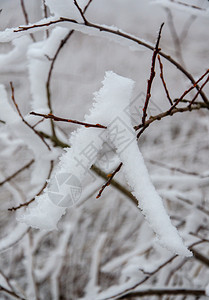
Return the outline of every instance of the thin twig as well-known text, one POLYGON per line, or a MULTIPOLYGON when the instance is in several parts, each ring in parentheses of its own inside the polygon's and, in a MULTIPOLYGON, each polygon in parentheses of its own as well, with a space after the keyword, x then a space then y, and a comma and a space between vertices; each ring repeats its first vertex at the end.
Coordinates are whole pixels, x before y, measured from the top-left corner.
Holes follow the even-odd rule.
MULTIPOLYGON (((188 93, 195 88, 200 81, 209 73, 209 69, 207 69, 207 70, 193 85, 181 95, 179 99, 172 105, 169 111, 171 112, 188 93)), ((199 86, 198 91, 201 94, 202 91, 200 87, 199 86)))
MULTIPOLYGON (((51 63, 46 83, 47 98, 50 114, 53 114, 52 106, 51 101, 51 95, 50 88, 52 73, 54 66, 56 60, 61 50, 66 43, 67 41, 73 33, 73 30, 71 30, 65 37, 63 40, 61 40, 60 44, 56 51, 54 56, 51 60, 51 63)), ((54 126, 53 119, 51 119, 51 123, 52 133, 55 138, 56 138, 56 134, 54 126)))
MULTIPOLYGON (((178 108, 174 108, 171 112, 170 109, 167 111, 154 116, 152 116, 146 121, 144 125, 142 124, 140 124, 134 127, 135 130, 139 130, 139 129, 143 128, 143 130, 149 126, 149 125, 155 121, 160 120, 165 117, 170 116, 174 115, 173 114, 186 112, 187 111, 196 110, 200 110, 198 109, 204 108, 208 109, 208 106, 203 103, 199 103, 192 106, 191 109, 188 107, 178 108)), ((138 133, 137 138, 139 138, 140 134, 139 135, 138 133)))
POLYGON ((151 89, 152 85, 155 75, 155 63, 157 55, 160 49, 159 48, 159 44, 161 36, 162 29, 164 25, 164 23, 162 23, 159 31, 158 36, 156 43, 155 48, 153 52, 152 61, 150 77, 148 81, 147 88, 146 98, 143 110, 142 123, 144 125, 147 115, 147 110, 149 103, 149 102, 151 95, 151 89))
POLYGON ((46 142, 43 137, 43 136, 40 135, 38 131, 33 128, 33 126, 32 126, 26 121, 21 113, 19 108, 15 99, 14 90, 13 84, 14 83, 10 82, 10 85, 12 93, 12 100, 20 117, 25 124, 39 137, 46 146, 50 152, 51 150, 50 146, 46 143, 46 142))
MULTIPOLYGON (((43 9, 44 17, 47 18, 48 17, 47 10, 47 5, 45 4, 45 0, 42 0, 43 9)), ((48 39, 49 35, 49 30, 46 30, 46 36, 48 39)))
POLYGON ((34 128, 45 120, 45 118, 43 118, 41 119, 32 126, 34 128))
POLYGON ((160 162, 153 160, 150 159, 149 162, 153 164, 157 165, 163 168, 168 169, 172 171, 180 172, 180 173, 193 176, 197 176, 201 178, 205 178, 209 177, 209 175, 203 175, 196 172, 191 171, 187 171, 183 169, 176 167, 169 166, 161 162, 160 162))
POLYGON ((31 161, 22 167, 14 173, 1 182, 0 181, 0 186, 4 184, 12 179, 22 172, 24 170, 30 167, 35 161, 33 158, 31 161))
MULTIPOLYGON (((53 57, 54 58, 50 58, 46 55, 51 62, 50 68, 49 70, 47 79, 46 84, 47 97, 49 110, 50 114, 53 114, 52 106, 51 101, 51 94, 50 87, 51 83, 52 73, 54 66, 56 60, 59 54, 63 47, 67 42, 74 32, 74 30, 71 30, 61 41, 53 57)), ((55 139, 57 139, 57 138, 53 121, 51 118, 51 123, 52 133, 55 139)), ((90 0, 87 4, 84 9, 83 14, 84 15, 90 4, 91 4, 92 0, 90 0)), ((44 1, 44 9, 45 17, 47 17, 47 9, 44 1)), ((49 34, 48 31, 47 29, 47 33, 49 34)))
POLYGON ((41 194, 46 187, 47 185, 47 180, 50 179, 54 164, 52 160, 51 163, 50 168, 46 181, 45 180, 44 184, 40 190, 36 195, 36 196, 31 199, 30 200, 15 207, 9 208, 8 207, 8 211, 15 211, 23 207, 25 207, 32 203, 35 199, 35 198, 41 194))
POLYGON ((88 22, 84 15, 84 11, 82 11, 82 10, 78 4, 76 0, 74 0, 74 3, 78 10, 84 22, 84 24, 88 24, 88 22))
POLYGON ((168 100, 171 105, 173 105, 173 103, 169 94, 169 92, 167 88, 166 83, 164 79, 163 70, 163 65, 161 61, 160 57, 158 54, 158 59, 160 67, 160 77, 162 81, 167 97, 168 100))
POLYGON ((85 13, 92 2, 94 0, 89 0, 85 7, 84 7, 83 12, 85 15, 85 13))
POLYGON ((85 126, 87 128, 91 127, 98 128, 102 128, 106 129, 107 127, 100 124, 93 124, 77 121, 78 120, 67 119, 59 117, 58 117, 52 114, 44 114, 33 112, 29 113, 32 115, 44 117, 46 119, 51 119, 55 121, 60 121, 65 122, 72 123, 85 126))
MULTIPOLYGON (((25 20, 26 24, 28 25, 29 24, 29 20, 27 11, 25 7, 24 0, 20 0, 22 10, 25 20)), ((30 36, 34 43, 36 41, 34 36, 33 33, 30 33, 30 36)))
POLYGON ((109 179, 108 180, 101 188, 97 196, 96 197, 97 199, 100 198, 101 195, 106 187, 109 186, 113 178, 116 174, 117 173, 119 172, 123 164, 121 162, 119 165, 112 174, 108 174, 109 179))
POLYGON ((194 104, 195 101, 200 93, 204 87, 208 82, 209 80, 209 76, 208 76, 204 83, 202 85, 199 90, 191 101, 188 107, 192 108, 191 107, 193 103, 194 104))
POLYGON ((78 22, 76 20, 64 18, 62 17, 59 18, 61 19, 49 21, 47 24, 47 22, 42 24, 36 24, 24 26, 19 26, 18 29, 14 29, 13 32, 19 32, 26 31, 30 29, 40 28, 42 27, 46 27, 57 24, 58 23, 65 22, 69 22, 78 24, 78 22))

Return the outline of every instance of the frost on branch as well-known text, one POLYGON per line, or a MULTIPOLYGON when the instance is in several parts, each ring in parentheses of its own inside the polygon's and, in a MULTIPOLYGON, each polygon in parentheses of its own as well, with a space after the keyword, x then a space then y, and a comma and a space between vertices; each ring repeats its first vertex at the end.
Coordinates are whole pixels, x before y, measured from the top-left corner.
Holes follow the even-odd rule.
POLYGON ((139 206, 162 245, 177 254, 191 256, 191 254, 184 245, 176 229, 171 223, 170 219, 166 212, 161 199, 150 180, 148 172, 141 153, 138 148, 136 136, 131 123, 130 114, 126 112, 131 99, 134 82, 130 79, 122 77, 112 72, 107 72, 102 87, 99 92, 95 93, 95 101, 89 115, 85 115, 85 122, 95 124, 99 122, 108 129, 98 128, 89 128, 81 127, 71 136, 71 149, 66 149, 66 153, 62 155, 56 172, 44 194, 36 199, 36 206, 27 208, 27 213, 22 217, 22 221, 31 226, 49 230, 55 229, 58 221, 65 212, 66 202, 71 200, 67 190, 61 191, 67 194, 59 202, 55 203, 56 201, 51 202, 50 193, 56 189, 55 185, 56 179, 67 173, 71 173, 82 182, 86 175, 86 171, 95 163, 99 152, 102 148, 104 142, 115 148, 118 155, 123 164, 123 168, 127 181, 131 188, 133 195, 139 200, 139 206), (84 158, 81 154, 89 145, 93 145, 95 152, 94 158, 90 161, 88 157, 84 158))
MULTIPOLYGON (((45 113, 50 113, 48 105, 48 99, 46 85, 51 65, 51 60, 54 56, 61 41, 69 31, 66 28, 56 27, 51 33, 49 38, 43 41, 37 42, 32 44, 29 48, 27 54, 28 60, 28 64, 30 83, 32 98, 31 106, 32 110, 33 110, 45 113)), ((38 126, 43 130, 48 128, 46 128, 47 121, 38 126)))

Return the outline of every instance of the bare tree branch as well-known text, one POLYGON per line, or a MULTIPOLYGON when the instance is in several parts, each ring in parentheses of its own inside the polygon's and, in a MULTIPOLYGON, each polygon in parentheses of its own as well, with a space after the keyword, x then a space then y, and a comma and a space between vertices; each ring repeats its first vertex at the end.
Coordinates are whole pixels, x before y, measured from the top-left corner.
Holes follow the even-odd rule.
POLYGON ((21 113, 19 108, 15 99, 14 90, 13 84, 14 83, 10 82, 10 85, 12 93, 12 100, 20 117, 25 124, 39 137, 46 146, 50 152, 51 150, 51 149, 49 145, 48 145, 44 139, 39 133, 38 131, 33 128, 33 126, 32 126, 26 121, 21 113))
POLYGON ((35 199, 35 197, 36 197, 40 195, 46 187, 47 185, 47 180, 50 179, 51 175, 54 165, 53 161, 51 161, 50 166, 50 168, 47 178, 39 192, 36 195, 36 196, 31 199, 30 200, 15 207, 9 208, 8 207, 8 211, 15 211, 23 207, 25 207, 32 203, 35 199))
POLYGON ((161 61, 160 57, 158 54, 158 59, 160 67, 160 77, 162 81, 167 97, 168 101, 169 101, 170 105, 173 105, 173 103, 169 94, 169 92, 166 85, 164 78, 163 71, 163 65, 161 61))
POLYGON ((157 40, 153 54, 152 59, 151 71, 149 81, 148 79, 147 89, 146 98, 143 110, 142 123, 144 126, 147 115, 147 110, 149 103, 149 102, 151 95, 151 89, 152 85, 155 75, 155 63, 157 55, 158 54, 160 50, 159 48, 159 44, 161 36, 162 29, 164 25, 164 23, 162 23, 158 34, 157 40))
POLYGON ((0 182, 0 186, 4 184, 14 178, 23 171, 31 166, 35 161, 33 158, 31 161, 22 167, 11 175, 4 180, 0 182))
POLYGON ((119 165, 112 174, 108 174, 109 179, 108 180, 102 187, 99 192, 97 196, 96 197, 96 198, 100 198, 101 195, 106 187, 109 186, 113 178, 117 172, 119 172, 123 164, 121 162, 119 165))
POLYGON ((44 117, 46 119, 51 119, 55 121, 59 121, 64 122, 72 123, 85 126, 87 128, 92 127, 97 128, 101 128, 106 129, 107 127, 100 124, 93 124, 77 121, 78 120, 67 119, 59 117, 58 117, 52 114, 42 114, 34 112, 29 113, 32 115, 44 117))
MULTIPOLYGON (((27 10, 26 11, 24 0, 20 0, 22 10, 25 20, 26 24, 28 25, 29 24, 29 20, 27 10)), ((33 33, 30 33, 30 36, 34 43, 36 41, 34 36, 33 33)))
MULTIPOLYGON (((32 29, 42 27, 47 27, 58 23, 63 22, 75 23, 79 25, 84 25, 92 28, 97 29, 101 32, 104 31, 123 38, 126 39, 130 40, 144 47, 153 51, 154 51, 155 47, 127 33, 100 25, 92 23, 86 20, 86 23, 82 24, 80 24, 75 20, 70 19, 66 18, 60 18, 60 19, 52 21, 47 22, 42 24, 34 24, 30 26, 20 26, 19 29, 14 30, 14 32, 26 31, 32 29)), ((192 75, 180 64, 176 61, 169 55, 161 51, 158 53, 172 64, 179 70, 190 80, 192 84, 195 84, 195 81, 192 75)), ((208 107, 209 107, 209 101, 204 93, 201 90, 200 94, 203 100, 208 107)), ((196 83, 195 89, 199 90, 199 87, 196 83)))

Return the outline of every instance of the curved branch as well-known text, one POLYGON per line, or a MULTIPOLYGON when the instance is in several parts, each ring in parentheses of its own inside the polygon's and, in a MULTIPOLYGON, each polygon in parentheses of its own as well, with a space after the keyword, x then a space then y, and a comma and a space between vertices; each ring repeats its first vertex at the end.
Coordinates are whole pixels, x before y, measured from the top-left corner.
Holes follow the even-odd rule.
MULTIPOLYGON (((101 32, 103 31, 129 40, 135 42, 135 43, 153 51, 154 51, 155 47, 154 46, 147 43, 134 36, 120 30, 112 29, 114 28, 104 26, 97 24, 92 23, 86 20, 85 23, 79 23, 75 20, 70 19, 61 17, 61 18, 57 20, 49 21, 48 23, 40 24, 35 24, 28 26, 21 26, 17 29, 13 31, 16 32, 27 31, 27 30, 41 27, 45 27, 57 24, 57 23, 64 22, 73 23, 82 26, 84 26, 96 29, 100 31, 101 32)), ((162 51, 159 51, 159 54, 172 64, 179 70, 190 80, 192 84, 195 84, 195 80, 191 74, 179 63, 173 59, 170 55, 167 54, 162 51)), ((208 107, 209 107, 209 101, 203 91, 200 91, 200 94, 203 100, 208 107)), ((199 92, 200 88, 199 85, 195 85, 196 88, 199 92)))

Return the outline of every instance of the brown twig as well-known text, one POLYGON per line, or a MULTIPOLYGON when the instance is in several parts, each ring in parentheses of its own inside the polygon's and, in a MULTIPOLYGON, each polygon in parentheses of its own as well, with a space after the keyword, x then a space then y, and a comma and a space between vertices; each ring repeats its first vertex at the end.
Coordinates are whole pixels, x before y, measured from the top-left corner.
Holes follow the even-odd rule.
MULTIPOLYGON (((53 113, 51 101, 51 95, 50 88, 52 73, 54 66, 56 60, 61 50, 66 43, 67 41, 73 33, 73 30, 71 30, 60 43, 59 47, 58 47, 56 52, 54 56, 50 59, 51 61, 51 63, 47 79, 46 84, 47 97, 48 105, 50 113, 51 114, 53 113)), ((51 123, 52 133, 55 138, 56 138, 56 134, 54 126, 53 119, 51 119, 51 123)))
POLYGON ((110 185, 111 182, 113 178, 116 174, 117 173, 119 172, 123 164, 121 163, 120 163, 113 173, 108 175, 109 179, 108 180, 101 188, 97 196, 96 197, 97 199, 100 198, 101 195, 105 188, 110 185))
MULTIPOLYGON (((208 106, 203 103, 199 103, 197 104, 192 106, 191 109, 187 106, 188 107, 178 108, 174 108, 171 112, 170 109, 167 111, 154 116, 152 116, 146 121, 144 125, 142 124, 140 124, 134 127, 134 128, 136 131, 142 128, 143 131, 152 123, 155 121, 160 120, 165 117, 170 116, 174 115, 173 114, 186 112, 187 111, 196 110, 200 110, 198 109, 204 108, 208 109, 208 106)), ((141 134, 141 133, 139 134, 138 132, 137 139, 141 134)))
POLYGON ((83 12, 85 15, 85 13, 92 2, 94 0, 89 0, 85 7, 84 7, 83 12))
MULTIPOLYGON (((48 74, 46 85, 47 97, 49 110, 50 114, 54 114, 53 113, 51 101, 51 94, 50 89, 52 74, 54 67, 55 62, 59 54, 63 47, 67 42, 74 32, 74 30, 71 30, 61 41, 53 57, 51 58, 50 58, 46 55, 47 57, 51 62, 50 68, 48 74)), ((52 118, 51 120, 51 126, 53 135, 56 140, 57 138, 52 118)), ((89 1, 85 7, 83 13, 84 15, 85 13, 92 1, 93 0, 89 0, 89 1)), ((47 17, 47 9, 45 4, 44 2, 44 7, 45 17, 47 17)), ((48 31, 47 32, 48 34, 48 31)))
POLYGON ((69 22, 78 24, 78 22, 76 20, 64 18, 62 16, 60 19, 56 20, 49 21, 47 24, 47 22, 42 24, 36 24, 25 26, 19 26, 18 29, 14 29, 13 32, 19 32, 26 31, 30 29, 33 29, 37 28, 46 27, 57 24, 58 23, 65 22, 69 22))
POLYGON ((166 83, 164 79, 163 70, 163 65, 161 61, 160 57, 158 54, 158 59, 160 67, 160 77, 162 81, 167 97, 168 100, 171 105, 173 105, 173 103, 169 94, 169 92, 167 88, 166 83))
POLYGON ((44 184, 40 190, 36 195, 36 196, 31 199, 30 200, 15 207, 9 208, 8 207, 8 211, 15 211, 23 207, 25 207, 32 203, 35 199, 35 197, 39 196, 43 191, 46 188, 47 184, 47 180, 50 179, 54 164, 53 165, 53 161, 51 161, 51 165, 50 168, 46 181, 45 180, 44 184))
MULTIPOLYGON (((188 93, 195 88, 196 88, 197 84, 209 73, 209 69, 207 69, 207 70, 193 85, 181 95, 179 99, 172 105, 169 111, 171 112, 188 93)), ((202 91, 200 87, 199 86, 198 91, 201 94, 202 91)))
MULTIPOLYGON (((25 20, 26 24, 28 25, 29 24, 29 20, 26 8, 25 9, 25 5, 24 0, 20 0, 22 10, 25 20)), ((36 41, 34 36, 33 33, 30 33, 30 36, 34 43, 36 41)))
POLYGON ((46 119, 51 119, 55 121, 60 121, 65 122, 72 123, 80 125, 82 125, 88 128, 91 127, 98 128, 102 128, 106 129, 107 127, 100 124, 93 124, 82 122, 75 120, 67 119, 55 116, 56 115, 50 114, 42 114, 34 112, 29 113, 32 115, 44 117, 46 119))
POLYGON ((14 173, 1 182, 0 181, 0 186, 4 184, 12 179, 22 172, 24 170, 30 167, 35 161, 33 158, 31 161, 22 167, 14 173))
POLYGON ((25 124, 39 137, 46 146, 50 152, 51 150, 51 149, 49 145, 48 145, 44 139, 39 133, 38 131, 33 128, 33 126, 32 126, 26 121, 21 113, 19 108, 15 99, 14 90, 13 84, 14 83, 10 82, 10 85, 12 93, 12 100, 20 117, 25 124))
POLYGON ((41 119, 32 126, 34 128, 45 120, 45 118, 43 118, 41 119))
POLYGON ((78 10, 84 22, 84 24, 88 24, 88 22, 85 16, 84 15, 84 11, 82 11, 82 10, 79 5, 78 6, 77 0, 74 0, 74 3, 78 10))
POLYGON ((199 90, 191 101, 188 107, 191 108, 192 104, 194 104, 195 101, 200 93, 204 87, 208 82, 209 80, 209 76, 208 76, 204 83, 202 85, 199 90))
MULTIPOLYGON (((138 200, 133 196, 129 190, 128 190, 122 185, 117 181, 113 179, 112 179, 110 183, 112 187, 113 186, 114 187, 124 195, 128 197, 137 207, 138 205, 138 200)), ((107 174, 100 169, 94 165, 91 168, 91 170, 95 172, 97 175, 106 180, 107 176, 107 174)))
POLYGON ((149 103, 149 102, 151 95, 151 89, 152 85, 155 75, 155 63, 157 55, 160 49, 159 48, 159 44, 161 36, 162 29, 164 25, 164 23, 162 23, 159 31, 155 47, 153 52, 152 61, 150 77, 148 81, 147 88, 146 98, 145 103, 143 109, 142 124, 144 125, 147 115, 147 110, 149 103))
MULTIPOLYGON (((42 0, 43 9, 44 17, 47 18, 48 17, 47 10, 47 5, 45 4, 45 0, 42 0)), ((47 39, 49 36, 49 32, 50 31, 46 30, 46 35, 47 39)))

